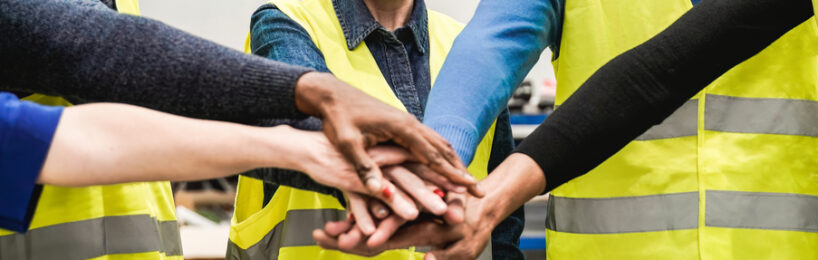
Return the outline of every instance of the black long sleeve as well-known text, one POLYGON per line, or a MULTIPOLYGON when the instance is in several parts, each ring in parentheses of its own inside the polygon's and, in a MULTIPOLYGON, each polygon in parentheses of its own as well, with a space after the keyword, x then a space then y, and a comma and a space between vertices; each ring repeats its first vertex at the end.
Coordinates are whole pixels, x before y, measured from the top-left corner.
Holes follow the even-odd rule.
POLYGON ((520 145, 516 151, 532 157, 539 165, 546 175, 548 191, 591 170, 652 126, 660 123, 687 100, 732 67, 758 53, 782 35, 812 16, 811 0, 704 0, 657 36, 611 60, 590 77, 577 91, 520 145))
POLYGON ((35 92, 66 97, 69 101, 77 103, 109 101, 127 103, 191 117, 247 122, 260 118, 304 118, 294 106, 294 88, 299 76, 311 70, 241 53, 183 32, 154 20, 115 13, 99 1, 65 0, 0 0, 0 89, 35 92))

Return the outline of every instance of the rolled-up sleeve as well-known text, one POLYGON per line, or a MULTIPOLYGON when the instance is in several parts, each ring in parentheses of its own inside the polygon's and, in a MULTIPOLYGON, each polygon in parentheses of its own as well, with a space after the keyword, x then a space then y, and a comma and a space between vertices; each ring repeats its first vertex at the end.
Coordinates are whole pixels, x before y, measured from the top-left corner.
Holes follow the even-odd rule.
POLYGON ((12 94, 0 91, 0 227, 18 232, 25 232, 28 228, 39 195, 35 187, 35 183, 41 170, 62 112, 62 107, 53 107, 40 105, 25 101, 20 101, 12 94))

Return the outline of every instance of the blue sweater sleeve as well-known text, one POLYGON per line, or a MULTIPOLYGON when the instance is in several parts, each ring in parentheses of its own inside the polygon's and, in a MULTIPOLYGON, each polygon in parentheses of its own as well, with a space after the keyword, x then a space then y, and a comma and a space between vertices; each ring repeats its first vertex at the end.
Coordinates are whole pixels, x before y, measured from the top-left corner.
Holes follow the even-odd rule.
POLYGON ((35 183, 47 155, 50 144, 62 112, 62 107, 54 107, 44 106, 28 102, 21 102, 12 94, 0 91, 0 228, 21 232, 25 232, 28 228, 38 196, 35 187, 35 183))
POLYGON ((546 46, 555 44, 559 37, 563 0, 482 0, 479 5, 474 16, 456 40, 438 76, 430 94, 423 122, 438 132, 452 144, 464 163, 470 163, 477 145, 488 130, 492 122, 505 107, 511 95, 536 62, 546 46))

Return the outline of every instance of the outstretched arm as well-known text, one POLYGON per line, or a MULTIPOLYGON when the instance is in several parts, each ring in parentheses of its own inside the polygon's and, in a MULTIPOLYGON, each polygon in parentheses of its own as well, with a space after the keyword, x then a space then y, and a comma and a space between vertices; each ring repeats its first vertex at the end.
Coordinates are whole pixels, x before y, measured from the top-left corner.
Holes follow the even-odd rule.
POLYGON ((333 147, 320 133, 308 133, 284 126, 270 128, 254 127, 225 122, 191 119, 128 105, 109 103, 95 103, 65 108, 55 132, 49 151, 38 180, 41 183, 69 186, 95 185, 125 182, 163 180, 190 180, 220 177, 260 167, 276 167, 308 171, 312 159, 317 159, 314 154, 333 147))
POLYGON ((425 112, 424 122, 450 142, 465 164, 469 164, 480 141, 498 115, 507 105, 508 99, 536 62, 544 48, 558 41, 563 0, 483 0, 479 5, 472 19, 463 31, 456 39, 430 93, 425 112))

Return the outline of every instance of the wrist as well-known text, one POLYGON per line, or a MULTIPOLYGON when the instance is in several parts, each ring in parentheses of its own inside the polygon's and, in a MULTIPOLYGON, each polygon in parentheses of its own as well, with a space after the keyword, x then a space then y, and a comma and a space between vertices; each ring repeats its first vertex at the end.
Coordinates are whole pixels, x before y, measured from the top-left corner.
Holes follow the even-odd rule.
POLYGON ((302 164, 298 163, 304 149, 298 145, 303 142, 298 135, 298 130, 286 125, 281 125, 273 127, 256 128, 256 136, 250 145, 257 145, 262 144, 262 150, 255 154, 255 168, 262 167, 271 167, 296 170, 302 170, 297 168, 302 164))
POLYGON ((542 193, 545 187, 545 176, 535 161, 526 155, 518 153, 514 153, 509 157, 480 183, 481 187, 486 187, 487 194, 483 199, 485 200, 484 215, 489 218, 492 224, 498 224, 509 215, 532 198, 542 193), (496 211, 493 214, 487 211, 496 211))
POLYGON ((333 85, 333 81, 338 81, 331 74, 319 72, 308 72, 301 76, 296 83, 295 92, 295 104, 297 109, 303 113, 321 118, 325 115, 327 109, 337 102, 337 98, 333 90, 329 86, 333 85))

